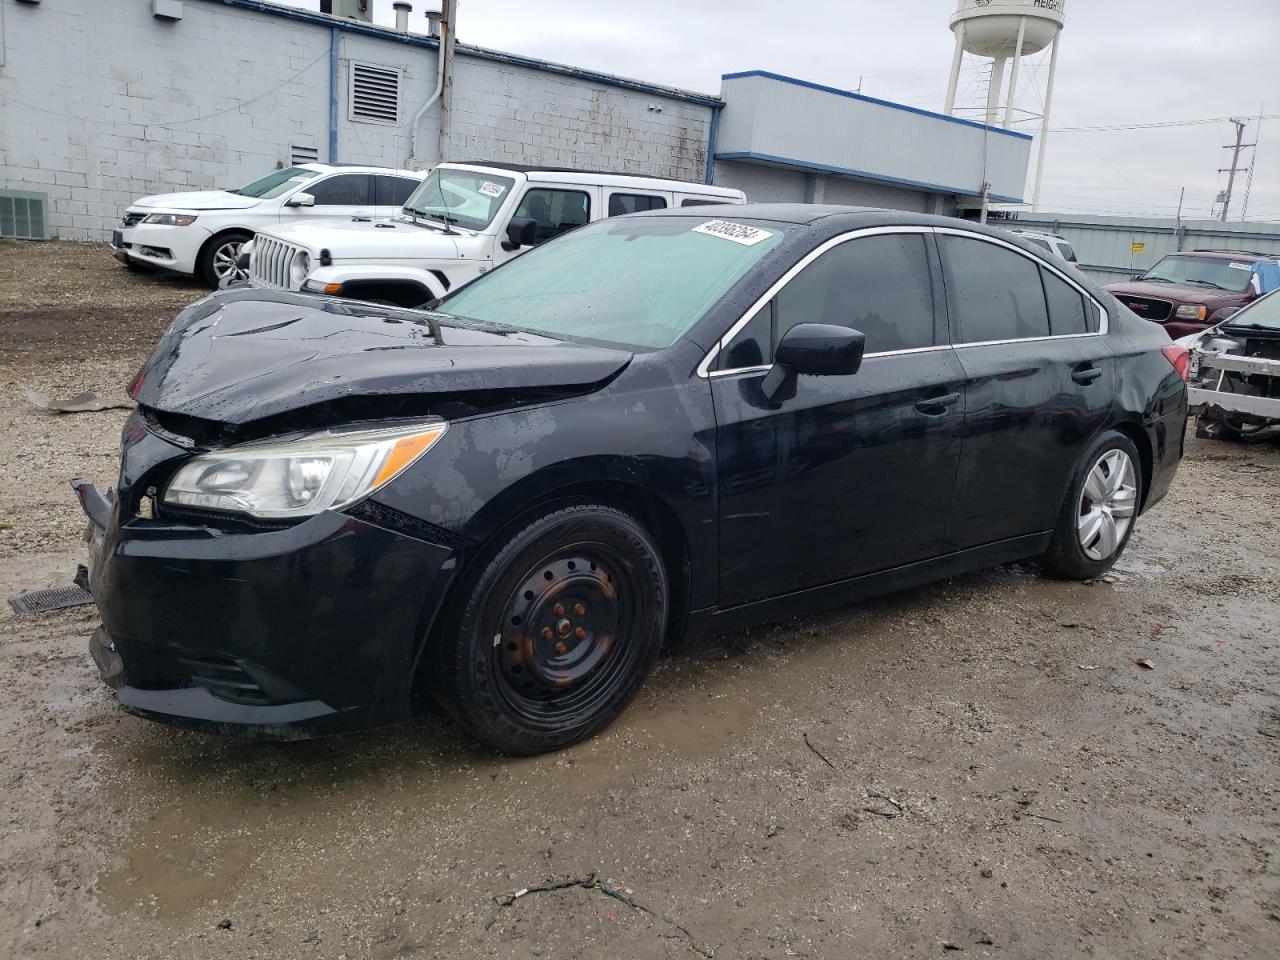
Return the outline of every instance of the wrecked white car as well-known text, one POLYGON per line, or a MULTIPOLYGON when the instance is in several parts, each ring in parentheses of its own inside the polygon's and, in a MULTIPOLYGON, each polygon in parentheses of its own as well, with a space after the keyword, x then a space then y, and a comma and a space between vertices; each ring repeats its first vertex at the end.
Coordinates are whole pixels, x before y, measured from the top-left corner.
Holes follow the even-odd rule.
POLYGON ((1246 441, 1264 440, 1280 435, 1280 296, 1274 291, 1215 326, 1176 341, 1189 349, 1189 401, 1193 412, 1197 414, 1197 436, 1246 441))

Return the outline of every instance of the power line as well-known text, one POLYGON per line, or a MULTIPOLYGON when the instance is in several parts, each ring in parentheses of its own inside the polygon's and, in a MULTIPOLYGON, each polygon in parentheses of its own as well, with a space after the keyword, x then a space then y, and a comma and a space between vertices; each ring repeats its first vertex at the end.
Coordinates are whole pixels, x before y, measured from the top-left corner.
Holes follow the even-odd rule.
MULTIPOLYGON (((1235 122, 1229 117, 1216 117, 1190 120, 1167 121, 1137 124, 1123 124, 1081 127, 1052 128, 1051 132, 1085 133, 1090 132, 1135 131, 1141 130, 1208 125, 1226 122, 1235 122)), ((1280 114, 1263 115, 1253 118, 1261 122, 1280 119, 1280 114)))

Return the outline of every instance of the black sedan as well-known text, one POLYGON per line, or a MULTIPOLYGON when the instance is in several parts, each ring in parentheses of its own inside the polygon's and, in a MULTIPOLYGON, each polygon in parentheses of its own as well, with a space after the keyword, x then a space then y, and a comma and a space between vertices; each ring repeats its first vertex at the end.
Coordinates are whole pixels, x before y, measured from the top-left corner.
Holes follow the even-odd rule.
POLYGON ((950 219, 811 205, 752 205, 714 216, 702 207, 594 222, 520 256, 423 312, 249 289, 215 294, 179 314, 130 388, 138 406, 125 429, 118 487, 105 495, 81 480, 74 483, 91 523, 91 587, 104 621, 90 648, 124 709, 148 718, 225 733, 299 738, 397 721, 433 698, 478 738, 513 754, 557 749, 598 732, 632 699, 666 641, 736 628, 1028 557, 1065 578, 1094 578, 1117 561, 1139 516, 1166 493, 1181 457, 1186 413, 1186 351, 1091 282, 1008 234, 950 219))

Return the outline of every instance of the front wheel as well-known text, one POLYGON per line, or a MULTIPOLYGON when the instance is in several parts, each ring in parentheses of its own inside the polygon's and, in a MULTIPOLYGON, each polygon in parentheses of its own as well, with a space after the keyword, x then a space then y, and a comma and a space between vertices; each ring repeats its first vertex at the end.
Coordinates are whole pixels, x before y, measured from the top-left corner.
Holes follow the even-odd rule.
POLYGON ((1141 501, 1141 474, 1137 449, 1128 437, 1117 431, 1106 431, 1089 449, 1078 465, 1056 523, 1049 549, 1041 559, 1048 572, 1071 579, 1088 580, 1103 574, 1114 565, 1127 545, 1141 501))
POLYGON ((245 243, 252 239, 252 234, 245 231, 230 231, 216 236, 206 243, 199 255, 196 266, 197 274, 212 288, 219 289, 223 280, 246 279, 245 273, 235 264, 245 243))
POLYGON ((556 509, 526 524, 489 557, 465 583, 437 641, 442 644, 432 685, 446 710, 479 739, 507 753, 526 755, 559 749, 593 735, 611 722, 633 698, 658 657, 668 616, 669 593, 665 566, 649 534, 632 516, 600 504, 556 509))

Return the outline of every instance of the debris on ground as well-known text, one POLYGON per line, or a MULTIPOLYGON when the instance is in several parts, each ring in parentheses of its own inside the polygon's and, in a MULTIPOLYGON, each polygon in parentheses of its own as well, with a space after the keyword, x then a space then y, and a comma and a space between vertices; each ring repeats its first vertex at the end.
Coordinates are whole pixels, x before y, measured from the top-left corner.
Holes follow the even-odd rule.
POLYGON ((1135 659, 1134 664, 1146 670, 1154 670, 1156 666, 1154 661, 1149 659, 1135 659))
POLYGON ((21 593, 8 597, 8 601, 15 613, 22 615, 39 615, 70 607, 95 603, 92 595, 78 585, 65 586, 21 593))
POLYGON ((22 389, 29 402, 34 406, 47 412, 59 414, 90 412, 96 412, 112 409, 131 409, 134 404, 130 401, 110 401, 101 399, 95 391, 84 391, 65 400, 57 401, 24 385, 22 389))

